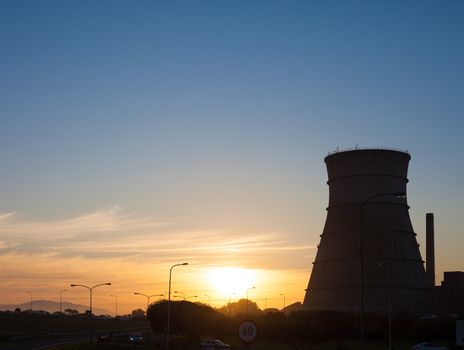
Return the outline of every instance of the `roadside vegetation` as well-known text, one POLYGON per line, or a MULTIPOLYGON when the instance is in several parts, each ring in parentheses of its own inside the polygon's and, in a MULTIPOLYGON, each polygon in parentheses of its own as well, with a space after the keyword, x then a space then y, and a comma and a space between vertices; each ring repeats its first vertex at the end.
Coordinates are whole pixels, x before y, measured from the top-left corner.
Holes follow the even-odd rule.
MULTIPOLYGON (((247 311, 246 299, 234 303, 230 303, 219 309, 215 309, 205 304, 182 301, 171 301, 171 350, 200 350, 201 339, 210 338, 220 339, 231 346, 233 350, 246 349, 245 345, 237 338, 237 325, 244 319, 253 319, 258 326, 258 338, 250 346, 250 350, 360 350, 359 337, 359 314, 355 313, 295 311, 290 313, 285 313, 273 310, 261 311, 254 302, 249 302, 247 311)), ((140 316, 143 310, 134 310, 133 317, 107 318, 97 318, 93 319, 95 334, 95 344, 82 344, 57 347, 56 350, 101 349, 165 349, 167 310, 168 303, 164 300, 150 305, 146 316, 140 316), (118 340, 128 332, 143 329, 143 344, 137 345, 118 340)), ((0 326, 4 342, 14 337, 29 336, 50 333, 87 333, 90 328, 90 320, 88 316, 80 314, 47 314, 24 312, 0 312, 0 326)), ((392 350, 408 350, 412 344, 429 341, 439 343, 453 350, 455 339, 455 319, 423 318, 408 314, 394 314, 392 320, 392 350)), ((389 330, 387 317, 367 315, 365 319, 365 349, 388 349, 389 330)))
MULTIPOLYGON (((78 333, 84 333, 89 332, 90 326, 90 320, 88 316, 84 314, 73 314, 38 312, 23 311, 11 312, 5 311, 0 313, 0 341, 6 341, 24 337, 30 337, 51 334, 78 333)), ((124 329, 131 329, 148 328, 149 324, 145 317, 134 319, 129 316, 116 318, 108 317, 95 317, 93 321, 94 330, 97 331, 124 329)))
MULTIPOLYGON (((249 302, 247 314, 246 299, 231 303, 217 310, 203 304, 181 301, 171 302, 171 333, 174 339, 172 348, 181 349, 198 347, 200 338, 219 338, 230 344, 235 348, 245 348, 237 338, 237 326, 244 319, 251 318, 257 323, 259 330, 258 338, 252 345, 253 350, 287 349, 294 350, 331 349, 359 349, 359 314, 328 311, 297 311, 289 313, 277 312, 264 312, 258 309, 255 303, 249 302)), ((409 349, 412 344, 429 341, 444 344, 450 349, 454 348, 455 338, 455 319, 423 318, 404 313, 399 313, 392 316, 392 349, 409 349)), ((368 345, 366 349, 387 349, 389 340, 389 325, 387 316, 367 315, 365 319, 365 340, 368 345)), ((162 333, 166 327, 167 301, 160 301, 150 306, 147 316, 154 333, 162 333)), ((162 348, 161 342, 158 346, 162 348)))

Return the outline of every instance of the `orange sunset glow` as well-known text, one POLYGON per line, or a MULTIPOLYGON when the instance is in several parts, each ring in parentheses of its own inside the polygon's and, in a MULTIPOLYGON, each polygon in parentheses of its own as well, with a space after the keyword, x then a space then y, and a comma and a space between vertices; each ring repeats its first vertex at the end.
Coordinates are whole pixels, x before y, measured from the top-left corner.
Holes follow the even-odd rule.
POLYGON ((187 1, 125 0, 0 0, 0 350, 136 349, 143 350, 232 350, 422 349, 430 342, 445 350, 464 348, 463 180, 464 176, 464 1, 280 0, 187 1))
POLYGON ((308 262, 312 259, 308 254, 314 251, 313 247, 306 245, 301 246, 288 242, 284 235, 274 232, 246 235, 237 233, 232 235, 220 230, 184 231, 176 229, 173 224, 156 218, 139 216, 126 213, 118 206, 77 217, 54 221, 28 221, 16 212, 0 216, 3 251, 13 250, 0 256, 3 272, 6 277, 4 299, 13 304, 24 302, 28 297, 23 290, 31 290, 35 300, 56 300, 60 289, 68 288, 62 300, 86 304, 88 297, 87 290, 69 287, 70 282, 90 285, 110 281, 112 285, 95 290, 95 307, 113 311, 113 301, 109 294, 118 295, 119 311, 124 314, 145 305, 145 300, 133 292, 148 294, 163 294, 167 297, 168 272, 171 265, 178 262, 188 261, 189 265, 173 269, 172 287, 186 296, 196 296, 195 301, 211 304, 218 307, 230 301, 245 298, 248 287, 255 287, 249 294, 250 299, 256 301, 262 309, 267 302, 267 307, 281 307, 281 293, 286 293, 288 302, 302 300, 309 270, 304 269, 282 272, 280 264, 275 264, 276 259, 287 260, 289 255, 299 254, 303 260, 308 262))

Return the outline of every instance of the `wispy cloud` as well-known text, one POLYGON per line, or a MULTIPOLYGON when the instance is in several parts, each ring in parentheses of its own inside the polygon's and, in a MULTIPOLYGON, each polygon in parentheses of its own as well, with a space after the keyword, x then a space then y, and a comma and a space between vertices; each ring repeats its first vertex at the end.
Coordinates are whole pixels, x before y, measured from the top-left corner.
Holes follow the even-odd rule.
POLYGON ((165 292, 166 274, 173 262, 189 261, 190 267, 176 273, 184 275, 184 288, 191 290, 206 288, 205 272, 211 267, 230 266, 261 270, 261 276, 275 276, 268 279, 268 290, 275 288, 276 281, 286 285, 301 289, 306 282, 307 269, 312 265, 307 252, 313 252, 315 247, 291 242, 284 232, 229 232, 221 229, 193 230, 182 230, 173 223, 159 218, 128 213, 116 206, 111 208, 63 220, 49 221, 28 221, 16 213, 0 214, 0 262, 3 287, 2 294, 7 293, 24 297, 24 290, 34 289, 35 293, 46 298, 73 282, 87 283, 113 281, 112 292, 125 294, 128 301, 133 297, 133 290, 151 290, 156 293, 165 292))
POLYGON ((3 220, 5 220, 9 218, 10 218, 16 214, 16 212, 10 212, 12 213, 0 214, 0 223, 3 220))
POLYGON ((0 235, 20 235, 23 237, 48 237, 52 236, 62 238, 71 238, 78 235, 100 233, 113 233, 124 232, 128 230, 133 230, 138 231, 157 228, 169 225, 169 223, 159 221, 154 218, 149 218, 139 217, 132 213, 123 213, 118 205, 108 209, 102 210, 76 217, 63 220, 51 221, 27 221, 18 216, 17 213, 0 214, 0 219, 1 223, 0 230, 0 235))
POLYGON ((257 262, 267 256, 290 254, 290 252, 307 251, 314 247, 306 245, 290 244, 283 233, 278 232, 256 233, 248 232, 232 234, 223 230, 178 230, 173 223, 164 221, 156 217, 148 217, 124 212, 116 206, 111 208, 65 220, 51 221, 26 221, 14 213, 0 215, 0 254, 14 254, 43 255, 69 258, 75 256, 91 259, 128 258, 158 262, 184 256, 188 256, 199 263, 208 264, 218 260, 230 263, 245 262, 257 262))

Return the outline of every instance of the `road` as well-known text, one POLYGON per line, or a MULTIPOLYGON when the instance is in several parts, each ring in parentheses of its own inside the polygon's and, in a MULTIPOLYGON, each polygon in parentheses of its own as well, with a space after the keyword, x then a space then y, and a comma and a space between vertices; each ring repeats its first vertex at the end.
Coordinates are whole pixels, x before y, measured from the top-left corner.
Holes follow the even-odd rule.
POLYGON ((45 350, 55 346, 85 342, 89 340, 89 336, 81 336, 77 337, 73 337, 67 338, 60 337, 54 338, 41 338, 29 339, 13 341, 6 343, 0 344, 0 350, 45 350))

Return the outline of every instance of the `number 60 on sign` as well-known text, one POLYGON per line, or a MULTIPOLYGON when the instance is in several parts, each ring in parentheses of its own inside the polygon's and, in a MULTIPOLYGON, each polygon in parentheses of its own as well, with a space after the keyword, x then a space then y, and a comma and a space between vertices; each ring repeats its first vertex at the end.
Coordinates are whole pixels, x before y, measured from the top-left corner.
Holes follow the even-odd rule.
POLYGON ((256 336, 257 338, 258 330, 257 326, 253 321, 249 320, 243 320, 239 325, 238 330, 238 334, 240 338, 243 342, 249 343, 255 340, 256 336))

